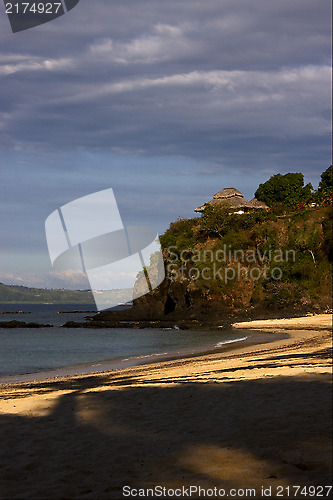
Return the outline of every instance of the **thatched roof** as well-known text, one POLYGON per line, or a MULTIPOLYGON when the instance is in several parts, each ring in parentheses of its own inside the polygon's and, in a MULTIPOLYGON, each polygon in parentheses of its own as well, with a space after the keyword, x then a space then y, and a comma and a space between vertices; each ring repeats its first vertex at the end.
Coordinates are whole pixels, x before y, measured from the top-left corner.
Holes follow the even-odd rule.
POLYGON ((194 211, 197 212, 203 212, 206 206, 206 205, 221 206, 226 206, 229 208, 234 209, 238 209, 240 210, 246 208, 250 209, 253 208, 252 204, 244 198, 242 197, 237 196, 237 197, 213 199, 201 206, 196 208, 194 211))
POLYGON ((213 196, 213 199, 227 199, 235 197, 239 197, 244 198, 243 194, 241 192, 234 188, 224 188, 213 196))
POLYGON ((209 202, 207 202, 211 205, 217 205, 226 206, 234 209, 235 208, 239 209, 246 208, 252 208, 252 206, 250 202, 243 197, 231 197, 233 198, 223 199, 214 199, 209 202))
POLYGON ((213 199, 196 208, 194 211, 197 212, 203 212, 207 204, 212 205, 225 205, 232 209, 237 209, 240 211, 244 209, 247 211, 248 210, 259 208, 260 209, 270 209, 265 203, 261 202, 255 198, 250 201, 246 200, 241 192, 234 188, 224 188, 213 196, 213 199))
POLYGON ((206 203, 194 209, 194 212, 198 212, 196 213, 202 212, 204 211, 206 204, 206 203))
POLYGON ((260 201, 255 198, 253 198, 250 202, 254 208, 256 208, 268 210, 270 208, 264 202, 260 201))

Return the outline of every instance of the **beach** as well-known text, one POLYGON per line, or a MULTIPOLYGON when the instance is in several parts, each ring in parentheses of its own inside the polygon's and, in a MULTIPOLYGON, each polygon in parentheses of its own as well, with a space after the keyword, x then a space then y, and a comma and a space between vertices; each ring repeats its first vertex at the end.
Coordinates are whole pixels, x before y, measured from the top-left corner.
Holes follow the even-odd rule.
POLYGON ((0 499, 80 498, 84 499, 149 497, 153 498, 164 497, 197 498, 214 497, 270 498, 281 497, 298 498, 331 497, 330 485, 332 457, 331 440, 332 415, 331 410, 332 385, 331 340, 332 317, 329 313, 307 317, 233 324, 236 333, 239 329, 272 333, 272 342, 235 347, 221 352, 110 371, 96 374, 82 375, 0 386, 1 445, 0 450, 0 499), (274 335, 287 332, 288 338, 274 340, 274 335))

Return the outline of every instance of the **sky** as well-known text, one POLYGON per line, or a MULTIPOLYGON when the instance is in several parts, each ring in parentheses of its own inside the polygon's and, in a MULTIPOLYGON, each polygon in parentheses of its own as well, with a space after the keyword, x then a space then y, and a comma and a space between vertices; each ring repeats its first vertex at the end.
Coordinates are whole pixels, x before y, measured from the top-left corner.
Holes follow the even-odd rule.
POLYGON ((0 4, 1 154, 0 209, 0 283, 51 288, 83 288, 82 277, 70 270, 58 271, 52 268, 45 237, 45 220, 53 211, 77 198, 108 188, 113 189, 124 224, 152 226, 161 234, 178 218, 196 217, 193 210, 225 187, 236 187, 250 200, 259 185, 276 173, 299 172, 317 189, 321 174, 331 162, 331 0, 109 0, 81 0, 74 9, 54 21, 13 34, 4 7, 0 4))

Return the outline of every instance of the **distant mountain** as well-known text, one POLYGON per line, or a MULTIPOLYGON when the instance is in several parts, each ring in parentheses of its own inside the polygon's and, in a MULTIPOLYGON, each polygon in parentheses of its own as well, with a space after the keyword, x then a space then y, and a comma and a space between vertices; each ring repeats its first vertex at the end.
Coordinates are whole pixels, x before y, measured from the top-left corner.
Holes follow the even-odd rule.
POLYGON ((76 290, 54 289, 45 289, 33 288, 15 285, 6 285, 0 282, 0 303, 10 304, 17 303, 37 303, 60 304, 95 304, 91 290, 76 290))

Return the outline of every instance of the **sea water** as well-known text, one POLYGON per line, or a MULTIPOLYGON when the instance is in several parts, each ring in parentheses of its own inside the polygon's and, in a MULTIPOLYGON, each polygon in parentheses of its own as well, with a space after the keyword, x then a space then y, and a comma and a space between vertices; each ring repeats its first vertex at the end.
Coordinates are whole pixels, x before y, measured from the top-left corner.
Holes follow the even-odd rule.
POLYGON ((243 332, 224 329, 210 330, 178 330, 176 323, 173 328, 109 328, 105 329, 65 328, 60 327, 68 321, 83 321, 85 317, 96 313, 93 305, 15 304, 0 304, 0 321, 8 321, 15 320, 28 322, 49 323, 54 327, 9 329, 0 327, 0 383, 8 380, 17 375, 42 373, 46 375, 64 374, 99 371, 126 366, 131 366, 157 360, 193 355, 226 347, 232 343, 247 340, 243 332))

